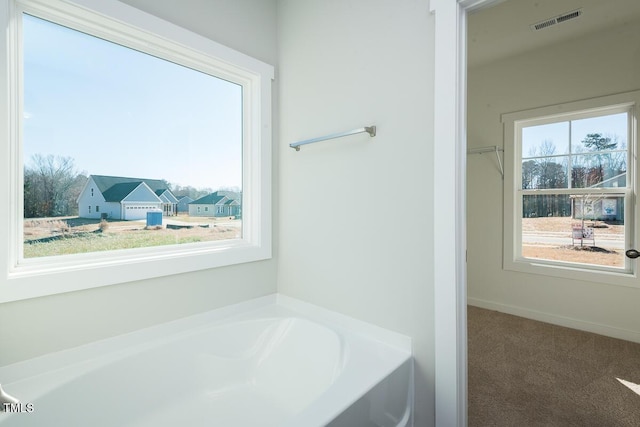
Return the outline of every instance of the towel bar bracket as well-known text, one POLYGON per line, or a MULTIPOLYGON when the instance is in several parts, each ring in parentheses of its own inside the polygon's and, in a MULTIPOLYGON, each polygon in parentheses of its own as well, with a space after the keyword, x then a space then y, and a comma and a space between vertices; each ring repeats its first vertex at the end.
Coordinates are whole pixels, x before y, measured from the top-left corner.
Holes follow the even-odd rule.
POLYGON ((376 126, 369 126, 364 128, 366 132, 371 136, 369 137, 375 137, 376 135, 376 126))

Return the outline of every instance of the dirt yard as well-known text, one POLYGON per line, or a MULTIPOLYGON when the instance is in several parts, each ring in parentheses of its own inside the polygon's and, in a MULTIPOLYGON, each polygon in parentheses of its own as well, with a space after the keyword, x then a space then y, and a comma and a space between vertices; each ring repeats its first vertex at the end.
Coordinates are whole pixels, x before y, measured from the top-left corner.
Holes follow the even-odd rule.
MULTIPOLYGON (((580 226, 583 221, 574 219, 570 217, 541 217, 537 218, 522 218, 522 232, 558 232, 565 233, 567 237, 571 237, 572 226, 580 226)), ((624 236, 624 224, 614 224, 609 222, 585 220, 583 226, 593 228, 598 235, 613 235, 624 236)))
POLYGON ((582 245, 578 242, 573 244, 571 238, 573 226, 581 227, 582 222, 568 217, 543 217, 539 218, 522 218, 523 242, 522 255, 527 258, 560 261, 618 267, 624 267, 624 225, 598 221, 584 221, 584 228, 592 228, 595 236, 595 245, 588 241, 582 245))
POLYGON ((540 246, 523 245, 522 251, 522 255, 527 258, 532 258, 546 260, 550 260, 599 265, 617 267, 624 267, 624 253, 620 251, 601 252, 597 250, 592 250, 591 247, 562 247, 540 246))
POLYGON ((196 218, 181 216, 175 217, 163 218, 163 226, 147 227, 145 221, 105 221, 72 217, 29 219, 24 220, 24 258, 72 254, 144 247, 223 240, 241 238, 242 228, 241 221, 227 218, 212 218, 200 217, 196 218))

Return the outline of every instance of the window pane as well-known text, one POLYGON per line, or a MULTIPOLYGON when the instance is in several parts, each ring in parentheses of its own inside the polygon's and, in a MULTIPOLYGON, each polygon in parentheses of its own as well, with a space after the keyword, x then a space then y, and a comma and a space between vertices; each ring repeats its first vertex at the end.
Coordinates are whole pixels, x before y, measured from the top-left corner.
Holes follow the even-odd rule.
POLYGON ((627 148, 628 120, 628 113, 621 113, 616 114, 571 121, 571 137, 572 153, 594 152, 613 150, 624 150, 627 148))
POLYGON ((554 157, 552 158, 545 158, 539 159, 523 160, 522 165, 522 189, 540 189, 563 188, 567 188, 568 182, 567 176, 568 166, 568 157, 554 157))
POLYGON ((523 199, 522 240, 522 256, 526 258, 596 265, 624 268, 625 235, 624 214, 624 197, 607 195, 524 195, 523 199))
POLYGON ((569 122, 561 122, 535 126, 524 127, 522 130, 522 158, 542 157, 546 156, 568 154, 569 152, 569 122))
POLYGON ((242 238, 242 87, 231 82, 28 15, 23 15, 24 90, 23 135, 24 169, 24 258, 33 257, 242 238))
POLYGON ((571 174, 572 188, 597 188, 626 187, 627 152, 606 152, 608 153, 581 155, 572 157, 572 169, 571 174))

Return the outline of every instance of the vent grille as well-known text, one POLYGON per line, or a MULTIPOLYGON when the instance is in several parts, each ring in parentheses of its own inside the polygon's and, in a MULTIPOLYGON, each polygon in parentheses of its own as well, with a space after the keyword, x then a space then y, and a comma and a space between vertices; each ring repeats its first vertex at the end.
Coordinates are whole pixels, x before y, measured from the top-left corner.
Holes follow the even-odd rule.
POLYGON ((574 11, 568 12, 555 17, 544 20, 530 25, 531 31, 537 31, 571 20, 577 18, 582 15, 583 11, 582 8, 574 11))

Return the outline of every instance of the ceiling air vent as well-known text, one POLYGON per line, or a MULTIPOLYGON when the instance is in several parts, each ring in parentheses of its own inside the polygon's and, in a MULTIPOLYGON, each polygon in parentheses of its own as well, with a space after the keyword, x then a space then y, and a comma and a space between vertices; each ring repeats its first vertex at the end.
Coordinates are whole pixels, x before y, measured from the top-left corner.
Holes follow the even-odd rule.
POLYGON ((577 18, 582 15, 583 11, 582 8, 574 11, 568 12, 546 20, 530 25, 531 31, 537 31, 571 20, 577 18))

